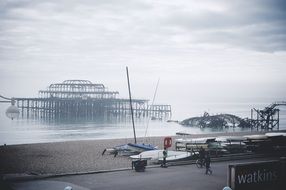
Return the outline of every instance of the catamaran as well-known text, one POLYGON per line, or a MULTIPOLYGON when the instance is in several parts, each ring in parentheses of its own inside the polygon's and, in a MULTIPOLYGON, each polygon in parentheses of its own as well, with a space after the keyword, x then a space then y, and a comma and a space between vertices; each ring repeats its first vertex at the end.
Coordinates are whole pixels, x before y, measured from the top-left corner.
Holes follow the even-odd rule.
POLYGON ((128 67, 126 67, 126 71, 128 84, 129 97, 131 116, 133 129, 134 139, 134 143, 130 143, 116 146, 112 148, 108 148, 103 151, 102 156, 106 151, 108 152, 115 155, 115 156, 118 154, 125 155, 129 155, 136 154, 140 153, 144 151, 157 150, 157 147, 150 144, 141 143, 137 143, 136 132, 135 130, 134 117, 132 103, 131 91, 129 78, 128 67))

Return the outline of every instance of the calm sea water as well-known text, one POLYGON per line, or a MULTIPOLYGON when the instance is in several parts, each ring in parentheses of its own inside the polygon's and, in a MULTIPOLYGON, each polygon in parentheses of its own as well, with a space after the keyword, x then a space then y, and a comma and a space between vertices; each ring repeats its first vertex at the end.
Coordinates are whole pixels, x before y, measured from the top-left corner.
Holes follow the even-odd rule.
MULTIPOLYGON (((64 122, 46 122, 38 120, 17 119, 13 120, 8 119, 5 115, 5 111, 10 104, 0 104, 0 145, 5 144, 25 144, 45 142, 53 142, 77 140, 105 139, 124 138, 132 138, 133 136, 132 124, 130 121, 122 122, 64 122)), ((221 132, 213 129, 207 129, 193 128, 179 125, 178 123, 167 122, 163 121, 149 121, 149 125, 147 119, 143 119, 135 122, 137 137, 144 137, 148 125, 147 137, 156 136, 167 136, 174 135, 178 132, 194 133, 195 134, 215 132, 221 132)), ((222 113, 229 113, 237 115, 241 117, 250 117, 249 103, 239 104, 217 104, 213 103, 208 105, 211 114, 222 113)), ((280 116, 280 129, 286 129, 286 109, 281 107, 280 116)), ((199 116, 203 114, 198 106, 194 106, 189 116, 190 117, 199 116), (195 110, 200 110, 197 114, 195 110)), ((240 131, 239 127, 235 129, 230 128, 226 132, 240 131)), ((262 109, 265 104, 257 104, 256 107, 262 109)), ((173 115, 175 115, 172 119, 176 120, 176 110, 173 109, 173 115)), ((184 116, 183 116, 184 120, 189 117, 184 116)), ((188 109, 184 111, 188 114, 188 109)), ((180 112, 184 112, 181 109, 180 112)))

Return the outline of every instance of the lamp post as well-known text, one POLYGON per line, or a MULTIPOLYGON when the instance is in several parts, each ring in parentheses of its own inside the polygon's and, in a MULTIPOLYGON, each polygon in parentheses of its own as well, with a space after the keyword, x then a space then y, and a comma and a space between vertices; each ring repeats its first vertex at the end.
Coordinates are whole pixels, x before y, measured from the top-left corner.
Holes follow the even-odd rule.
POLYGON ((15 106, 15 101, 16 103, 15 99, 12 98, 11 101, 11 105, 7 108, 6 112, 6 116, 11 119, 13 120, 14 118, 18 118, 18 117, 20 113, 19 109, 17 109, 19 108, 15 106))
POLYGON ((10 103, 11 101, 11 105, 7 108, 6 112, 6 116, 11 119, 13 120, 15 118, 19 117, 20 112, 17 106, 15 106, 16 100, 13 98, 8 98, 0 95, 0 97, 6 100, 7 101, 0 101, 2 103, 10 103))

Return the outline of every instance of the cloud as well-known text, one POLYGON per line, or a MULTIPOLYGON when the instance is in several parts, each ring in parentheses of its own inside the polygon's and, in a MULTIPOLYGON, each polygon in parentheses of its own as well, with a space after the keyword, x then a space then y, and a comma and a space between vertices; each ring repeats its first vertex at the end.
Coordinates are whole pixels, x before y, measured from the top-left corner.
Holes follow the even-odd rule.
POLYGON ((99 68, 130 64, 140 68, 156 68, 156 71, 166 69, 183 68, 189 65, 197 67, 198 63, 207 67, 212 60, 207 60, 204 55, 227 49, 247 50, 255 52, 277 52, 286 50, 285 35, 285 3, 281 1, 259 0, 249 1, 207 0, 201 1, 179 0, 175 1, 155 0, 74 0, 49 0, 45 1, 31 0, 13 0, 9 1, 1 1, 0 8, 0 66, 10 71, 21 63, 25 63, 21 68, 22 73, 41 68, 41 64, 48 64, 51 71, 59 66, 70 69, 74 67, 71 71, 84 68, 77 65, 99 68))
POLYGON ((173 27, 179 27, 184 31, 181 35, 187 35, 192 36, 189 42, 198 44, 203 43, 231 46, 242 48, 251 49, 257 51, 268 51, 272 52, 279 51, 285 51, 286 37, 286 16, 285 7, 286 3, 282 1, 269 1, 266 0, 262 1, 215 1, 222 4, 220 11, 206 9, 199 12, 184 8, 172 11, 165 19, 165 23, 173 27))
POLYGON ((281 0, 229 1, 225 0, 213 1, 191 1, 179 0, 175 2, 159 0, 155 1, 131 0, 84 0, 80 1, 72 0, 50 0, 46 1, 26 0, 15 0, 11 1, 3 1, 0 7, 0 57, 9 57, 16 53, 20 56, 43 56, 52 57, 66 55, 72 57, 79 52, 89 57, 93 55, 103 55, 112 52, 119 54, 123 53, 127 56, 135 52, 150 51, 166 52, 180 50, 186 48, 198 48, 202 46, 213 47, 229 47, 250 49, 256 51, 265 51, 270 52, 285 51, 286 45, 286 23, 285 3, 281 0))

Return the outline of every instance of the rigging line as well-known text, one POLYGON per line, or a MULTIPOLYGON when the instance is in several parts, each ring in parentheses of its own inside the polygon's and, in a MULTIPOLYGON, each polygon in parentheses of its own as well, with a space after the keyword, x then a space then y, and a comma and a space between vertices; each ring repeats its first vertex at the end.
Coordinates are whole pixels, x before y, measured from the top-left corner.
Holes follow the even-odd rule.
MULTIPOLYGON (((155 91, 152 102, 151 107, 152 108, 153 107, 156 96, 159 83, 160 79, 160 77, 157 82, 155 91)), ((145 131, 144 140, 146 138, 148 127, 149 127, 150 117, 149 118, 147 121, 147 125, 145 131)))
POLYGON ((5 97, 1 95, 0 94, 0 98, 2 98, 6 100, 11 100, 13 99, 5 97))
POLYGON ((130 85, 129 78, 128 67, 126 67, 127 79, 128 83, 129 97, 130 107, 131 111, 132 121, 133 128, 134 138, 135 144, 137 144, 136 135, 135 129, 134 118, 133 114, 132 101, 131 94, 130 85))

